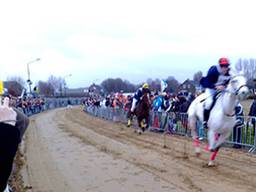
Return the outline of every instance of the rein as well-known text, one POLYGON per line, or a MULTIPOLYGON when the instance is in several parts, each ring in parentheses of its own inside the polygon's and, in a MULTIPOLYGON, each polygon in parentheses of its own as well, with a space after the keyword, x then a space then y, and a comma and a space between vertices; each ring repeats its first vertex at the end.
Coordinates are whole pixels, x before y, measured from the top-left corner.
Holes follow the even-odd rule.
MULTIPOLYGON (((246 87, 246 84, 243 85, 242 85, 236 90, 235 91, 235 92, 230 91, 226 89, 222 92, 226 92, 234 95, 237 96, 240 90, 244 87, 246 87)), ((234 113, 230 114, 225 113, 225 112, 224 110, 224 115, 228 117, 234 117, 235 115, 235 111, 234 109, 234 113)))

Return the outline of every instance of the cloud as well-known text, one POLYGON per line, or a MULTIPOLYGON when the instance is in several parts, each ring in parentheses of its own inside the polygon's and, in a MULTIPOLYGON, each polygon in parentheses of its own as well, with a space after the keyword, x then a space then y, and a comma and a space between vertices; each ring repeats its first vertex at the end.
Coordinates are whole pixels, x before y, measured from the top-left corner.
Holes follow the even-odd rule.
POLYGON ((94 79, 103 79, 109 76, 116 76, 120 75, 134 81, 140 81, 145 77, 152 76, 152 78, 167 74, 166 71, 174 71, 174 75, 179 79, 191 76, 191 71, 206 70, 211 64, 215 64, 218 57, 227 56, 231 58, 233 62, 240 57, 252 57, 255 52, 255 40, 256 29, 253 25, 254 21, 254 1, 250 0, 241 1, 209 0, 197 0, 193 1, 187 0, 162 0, 158 1, 140 0, 132 0, 128 1, 116 0, 103 1, 98 0, 90 1, 83 0, 49 1, 30 0, 16 1, 3 1, 0 8, 0 21, 1 25, 0 46, 1 53, 0 62, 1 68, 0 75, 3 79, 13 74, 19 74, 26 79, 26 63, 38 57, 43 59, 39 62, 31 65, 31 75, 35 80, 47 79, 50 74, 61 76, 71 73, 74 75, 69 80, 71 86, 83 86, 89 83, 94 79))

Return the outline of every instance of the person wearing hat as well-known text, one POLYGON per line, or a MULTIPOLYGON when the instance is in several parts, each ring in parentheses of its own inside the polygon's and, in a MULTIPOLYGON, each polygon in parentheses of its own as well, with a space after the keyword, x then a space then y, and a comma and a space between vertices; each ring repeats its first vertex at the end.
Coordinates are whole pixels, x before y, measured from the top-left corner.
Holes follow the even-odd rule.
POLYGON ((132 103, 131 112, 135 112, 134 111, 137 105, 141 99, 144 94, 144 93, 148 93, 150 95, 149 85, 146 83, 145 82, 142 86, 142 87, 139 88, 134 95, 132 103))
POLYGON ((203 123, 204 128, 207 128, 207 123, 209 118, 210 112, 213 106, 214 96, 217 92, 218 90, 221 91, 225 89, 231 77, 229 73, 230 69, 230 67, 229 69, 230 64, 229 60, 224 57, 219 59, 218 64, 218 65, 211 66, 208 72, 206 77, 204 77, 200 80, 200 84, 201 84, 204 89, 205 87, 206 100, 204 105, 204 109, 203 118, 204 118, 203 123))

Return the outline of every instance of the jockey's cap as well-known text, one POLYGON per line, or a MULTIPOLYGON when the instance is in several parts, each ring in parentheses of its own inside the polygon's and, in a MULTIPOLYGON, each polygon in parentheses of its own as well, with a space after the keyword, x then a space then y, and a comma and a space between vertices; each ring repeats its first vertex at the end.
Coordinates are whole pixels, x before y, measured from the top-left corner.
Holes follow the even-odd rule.
POLYGON ((230 64, 228 58, 223 57, 219 59, 219 65, 222 66, 229 66, 230 64))
POLYGON ((149 85, 146 83, 144 83, 142 87, 142 88, 147 89, 149 89, 149 85))

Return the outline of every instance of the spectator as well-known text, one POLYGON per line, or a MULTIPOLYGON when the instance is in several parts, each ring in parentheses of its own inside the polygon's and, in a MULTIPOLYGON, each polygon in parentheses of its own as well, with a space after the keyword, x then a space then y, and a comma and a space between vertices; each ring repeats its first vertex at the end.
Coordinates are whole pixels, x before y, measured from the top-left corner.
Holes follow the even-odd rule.
POLYGON ((235 108, 236 119, 236 123, 233 129, 233 142, 235 142, 234 146, 232 147, 237 148, 241 148, 241 145, 238 143, 241 143, 242 129, 244 122, 244 120, 243 115, 244 115, 243 111, 243 107, 239 102, 238 104, 235 108))
POLYGON ((8 179, 11 173, 12 169, 13 162, 18 148, 18 146, 21 141, 25 131, 28 126, 29 122, 28 118, 21 112, 18 110, 14 108, 9 107, 9 99, 5 97, 4 104, 0 103, 0 191, 10 191, 8 185, 7 186, 8 179))
POLYGON ((248 113, 249 119, 247 120, 251 121, 252 124, 255 131, 255 124, 256 124, 255 120, 256 116, 255 118, 256 114, 256 96, 254 96, 254 100, 250 107, 249 115, 248 113))
POLYGON ((124 105, 124 109, 125 111, 129 111, 132 105, 132 101, 133 99, 131 95, 128 95, 127 98, 126 103, 124 105))

